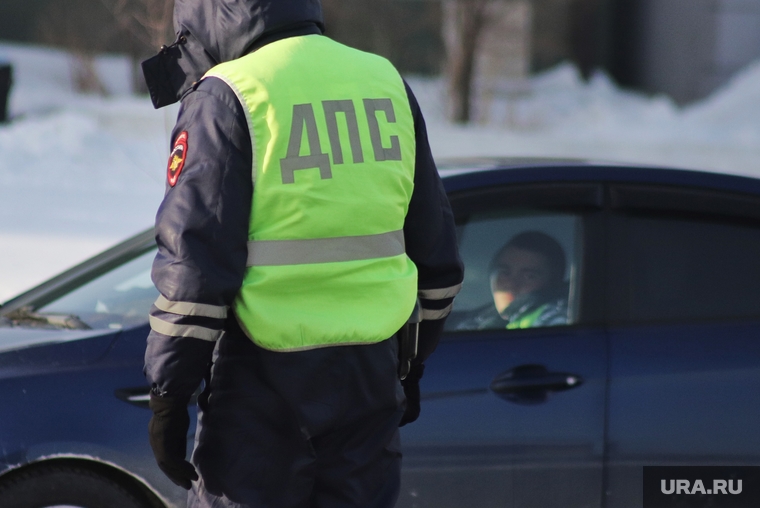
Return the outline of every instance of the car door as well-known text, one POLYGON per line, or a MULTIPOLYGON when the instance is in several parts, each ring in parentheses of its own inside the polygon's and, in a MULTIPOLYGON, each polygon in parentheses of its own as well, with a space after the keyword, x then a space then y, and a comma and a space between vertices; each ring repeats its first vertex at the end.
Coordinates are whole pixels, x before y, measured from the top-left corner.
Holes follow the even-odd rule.
POLYGON ((403 469, 399 507, 564 507, 601 507, 606 369, 606 337, 600 321, 603 256, 601 220, 601 187, 593 184, 544 184, 507 186, 451 195, 458 226, 460 250, 465 264, 465 282, 447 324, 447 330, 436 352, 428 359, 422 385, 422 412, 418 421, 402 429, 403 469), (490 277, 494 262, 505 245, 524 232, 539 232, 560 244, 565 255, 565 323, 511 330, 496 310, 490 277))
POLYGON ((610 308, 613 324, 610 329, 610 376, 608 442, 608 508, 642 507, 642 466, 671 466, 756 465, 760 459, 760 315, 760 198, 707 190, 617 184, 611 188, 611 229, 610 308))

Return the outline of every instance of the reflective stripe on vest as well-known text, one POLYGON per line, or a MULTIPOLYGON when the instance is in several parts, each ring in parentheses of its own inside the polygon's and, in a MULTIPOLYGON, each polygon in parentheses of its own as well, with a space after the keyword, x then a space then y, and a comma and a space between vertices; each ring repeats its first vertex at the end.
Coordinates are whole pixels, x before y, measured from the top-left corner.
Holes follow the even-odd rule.
POLYGON ((219 65, 206 74, 226 81, 246 109, 252 141, 254 187, 248 242, 248 268, 232 309, 246 334, 261 347, 282 352, 337 345, 371 343, 388 339, 402 326, 413 310, 417 289, 417 271, 404 249, 403 227, 414 182, 415 142, 414 121, 403 81, 388 60, 338 44, 325 36, 311 35, 275 41, 238 60, 219 65))
POLYGON ((380 234, 348 237, 296 240, 276 240, 254 241, 248 242, 248 253, 247 266, 274 266, 336 262, 371 259, 401 255, 405 253, 403 230, 380 234))

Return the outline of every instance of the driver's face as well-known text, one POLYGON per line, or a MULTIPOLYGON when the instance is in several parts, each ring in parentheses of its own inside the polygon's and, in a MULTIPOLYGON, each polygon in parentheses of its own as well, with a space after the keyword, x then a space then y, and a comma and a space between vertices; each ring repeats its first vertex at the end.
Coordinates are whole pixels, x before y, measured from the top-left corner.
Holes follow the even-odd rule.
POLYGON ((490 277, 491 289, 496 309, 500 313, 517 297, 543 288, 549 283, 550 273, 547 257, 542 254, 514 247, 509 247, 498 258, 490 277))

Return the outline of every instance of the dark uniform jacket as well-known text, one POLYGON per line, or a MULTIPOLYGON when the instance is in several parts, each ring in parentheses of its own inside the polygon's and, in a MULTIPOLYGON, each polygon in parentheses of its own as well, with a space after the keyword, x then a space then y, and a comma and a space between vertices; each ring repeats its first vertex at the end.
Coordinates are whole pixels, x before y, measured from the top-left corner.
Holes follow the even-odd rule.
MULTIPOLYGON (((164 300, 182 305, 151 307, 151 320, 156 323, 148 338, 145 372, 157 395, 189 399, 207 371, 215 341, 197 339, 198 335, 218 337, 223 330, 233 328, 231 310, 225 316, 187 311, 197 304, 214 309, 229 309, 240 287, 246 266, 248 233, 253 190, 251 141, 244 110, 232 90, 218 78, 200 79, 216 63, 235 59, 268 43, 292 36, 323 33, 321 10, 315 0, 279 0, 262 9, 259 0, 245 0, 252 8, 240 19, 240 8, 225 10, 222 3, 199 0, 178 0, 174 13, 179 42, 166 50, 157 65, 145 68, 154 104, 159 106, 181 98, 182 104, 172 136, 172 147, 176 148, 180 133, 187 132, 186 142, 170 161, 169 173, 176 182, 168 186, 156 219, 156 237, 159 249, 153 268, 153 280, 164 300), (173 334, 158 333, 155 328, 178 330, 173 334), (163 81, 151 83, 151 72, 163 81)), ((418 362, 422 362, 436 346, 443 322, 464 275, 458 255, 452 213, 430 152, 424 120, 412 91, 406 86, 415 124, 416 154, 414 189, 404 227, 407 253, 418 269, 418 283, 423 311, 418 362)))

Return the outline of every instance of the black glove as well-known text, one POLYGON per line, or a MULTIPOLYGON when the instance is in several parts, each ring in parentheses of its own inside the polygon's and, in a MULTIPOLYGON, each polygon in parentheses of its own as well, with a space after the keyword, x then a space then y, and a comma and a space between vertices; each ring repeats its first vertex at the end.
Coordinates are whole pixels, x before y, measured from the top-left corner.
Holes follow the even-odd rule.
POLYGON ((186 459, 187 434, 189 429, 190 420, 186 400, 184 403, 170 397, 161 397, 151 394, 149 405, 154 414, 149 423, 149 436, 150 444, 159 467, 169 479, 177 485, 187 490, 191 489, 191 482, 198 480, 198 475, 193 466, 186 459))
POLYGON ((409 423, 416 421, 420 413, 420 393, 419 382, 423 375, 424 367, 422 363, 417 365, 413 365, 405 379, 400 380, 406 396, 406 408, 398 427, 401 427, 409 423))

